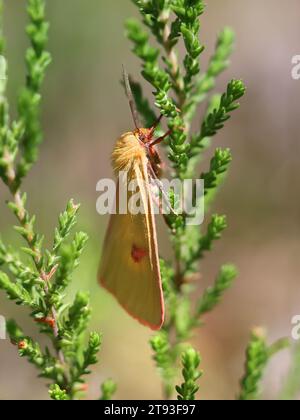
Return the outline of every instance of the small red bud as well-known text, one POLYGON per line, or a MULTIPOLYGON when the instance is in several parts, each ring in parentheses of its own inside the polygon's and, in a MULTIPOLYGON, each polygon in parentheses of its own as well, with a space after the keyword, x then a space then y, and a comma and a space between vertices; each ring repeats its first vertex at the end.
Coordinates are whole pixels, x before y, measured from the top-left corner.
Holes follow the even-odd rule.
POLYGON ((39 318, 35 319, 35 322, 45 324, 49 326, 53 329, 55 326, 55 320, 53 318, 47 317, 43 317, 45 318, 39 318))
POLYGON ((80 388, 80 391, 85 392, 87 392, 89 388, 88 384, 82 384, 80 388))
POLYGON ((27 345, 25 341, 20 341, 18 344, 18 348, 19 350, 23 350, 26 349, 27 345))

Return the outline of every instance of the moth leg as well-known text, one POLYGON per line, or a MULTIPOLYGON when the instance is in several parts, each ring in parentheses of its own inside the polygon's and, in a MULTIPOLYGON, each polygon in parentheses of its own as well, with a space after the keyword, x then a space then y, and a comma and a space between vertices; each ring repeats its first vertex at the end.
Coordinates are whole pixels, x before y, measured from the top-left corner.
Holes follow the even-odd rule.
POLYGON ((170 212, 174 215, 178 216, 178 215, 174 208, 171 206, 169 198, 167 192, 165 191, 162 183, 156 175, 154 170, 151 165, 148 165, 148 166, 150 173, 150 180, 154 182, 155 186, 161 194, 162 198, 164 202, 167 206, 170 212))
POLYGON ((152 190, 152 194, 151 197, 153 201, 157 207, 159 211, 159 214, 162 215, 163 215, 163 211, 162 202, 160 199, 160 197, 157 197, 153 192, 152 190))
POLYGON ((160 123, 163 117, 163 114, 161 114, 151 128, 150 133, 151 133, 151 137, 152 136, 160 123))
POLYGON ((152 147, 151 147, 147 150, 149 150, 149 163, 152 167, 152 169, 155 173, 156 177, 160 178, 159 177, 162 175, 163 167, 162 169, 163 164, 162 160, 157 150, 156 150, 152 147))
POLYGON ((151 147, 160 143, 167 137, 172 133, 172 130, 168 130, 165 134, 157 139, 153 140, 149 145, 151 147))

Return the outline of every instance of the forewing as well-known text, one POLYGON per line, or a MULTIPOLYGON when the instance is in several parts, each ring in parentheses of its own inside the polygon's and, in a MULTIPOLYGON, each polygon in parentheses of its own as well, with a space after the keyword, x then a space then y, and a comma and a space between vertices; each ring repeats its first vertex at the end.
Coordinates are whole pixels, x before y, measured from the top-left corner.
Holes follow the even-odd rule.
MULTIPOLYGON (((102 259, 99 274, 99 280, 102 285, 113 294, 128 313, 140 322, 155 330, 161 329, 164 318, 164 308, 157 243, 156 229, 151 196, 149 192, 149 186, 147 170, 147 162, 136 162, 134 167, 133 174, 137 181, 140 189, 142 199, 146 210, 146 214, 133 215, 129 213, 124 215, 120 214, 112 215, 104 244, 102 259)), ((119 185, 118 185, 116 202, 118 207, 118 199, 119 185)))

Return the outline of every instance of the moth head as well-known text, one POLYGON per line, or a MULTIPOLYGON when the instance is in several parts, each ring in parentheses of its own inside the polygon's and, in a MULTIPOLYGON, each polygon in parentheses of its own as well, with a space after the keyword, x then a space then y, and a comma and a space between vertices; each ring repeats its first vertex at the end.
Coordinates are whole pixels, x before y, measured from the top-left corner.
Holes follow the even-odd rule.
POLYGON ((153 138, 154 132, 153 128, 140 128, 136 130, 135 130, 134 134, 138 137, 141 142, 145 144, 151 143, 151 142, 153 138))

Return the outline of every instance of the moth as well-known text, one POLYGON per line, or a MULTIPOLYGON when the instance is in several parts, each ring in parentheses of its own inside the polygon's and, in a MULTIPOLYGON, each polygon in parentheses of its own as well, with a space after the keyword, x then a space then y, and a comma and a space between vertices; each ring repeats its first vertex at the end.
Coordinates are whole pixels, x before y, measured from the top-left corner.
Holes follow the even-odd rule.
MULTIPOLYGON (((104 243, 98 278, 101 285, 111 293, 128 313, 142 324, 158 331, 162 326, 164 321, 164 302, 161 279, 156 227, 153 206, 153 199, 150 184, 152 178, 158 177, 160 161, 156 146, 168 136, 170 132, 159 138, 154 138, 155 131, 161 120, 162 115, 151 128, 142 128, 138 121, 138 115, 127 75, 124 71, 125 86, 136 130, 124 134, 118 139, 112 154, 112 165, 117 178, 121 171, 127 174, 126 180, 119 179, 117 187, 116 200, 117 213, 111 216, 104 243), (119 205, 119 189, 126 187, 133 179, 138 186, 140 198, 145 212, 137 214, 122 214, 118 213, 119 205), (123 182, 127 185, 119 185, 123 182)), ((132 197, 129 192, 128 200, 132 197)))

